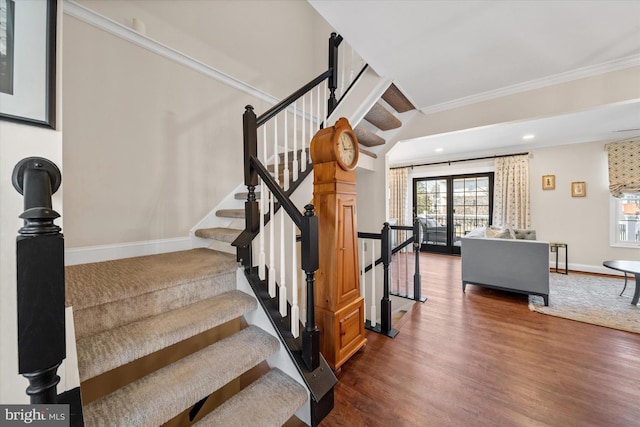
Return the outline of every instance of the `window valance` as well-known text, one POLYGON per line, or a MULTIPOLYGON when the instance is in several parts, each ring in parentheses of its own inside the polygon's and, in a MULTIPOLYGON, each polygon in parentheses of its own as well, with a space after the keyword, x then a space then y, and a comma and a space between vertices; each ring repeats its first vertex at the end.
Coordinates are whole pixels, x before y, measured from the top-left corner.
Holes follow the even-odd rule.
POLYGON ((609 187, 611 194, 615 197, 619 198, 624 193, 640 192, 640 139, 636 140, 606 144, 606 149, 608 153, 609 187))

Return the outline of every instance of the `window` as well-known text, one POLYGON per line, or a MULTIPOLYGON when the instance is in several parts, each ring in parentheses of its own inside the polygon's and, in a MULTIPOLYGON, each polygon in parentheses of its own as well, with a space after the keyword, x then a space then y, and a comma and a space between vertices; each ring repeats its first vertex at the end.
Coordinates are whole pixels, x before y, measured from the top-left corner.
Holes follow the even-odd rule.
POLYGON ((611 215, 612 219, 611 244, 617 246, 640 247, 640 193, 623 193, 621 198, 617 198, 611 197, 612 203, 611 215))

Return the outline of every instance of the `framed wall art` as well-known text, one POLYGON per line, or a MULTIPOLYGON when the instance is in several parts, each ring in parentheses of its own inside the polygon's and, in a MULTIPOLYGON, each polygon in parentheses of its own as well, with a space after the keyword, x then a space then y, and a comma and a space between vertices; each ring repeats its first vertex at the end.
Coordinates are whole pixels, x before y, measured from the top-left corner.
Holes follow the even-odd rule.
POLYGON ((545 175, 543 176, 542 177, 542 189, 545 190, 554 190, 555 188, 555 175, 545 175))
POLYGON ((56 18, 56 0, 34 0, 30 1, 0 0, 0 119, 51 127, 55 127, 55 76, 56 18))
POLYGON ((586 195, 586 183, 584 182, 572 182, 571 185, 571 193, 572 197, 585 197, 586 195))

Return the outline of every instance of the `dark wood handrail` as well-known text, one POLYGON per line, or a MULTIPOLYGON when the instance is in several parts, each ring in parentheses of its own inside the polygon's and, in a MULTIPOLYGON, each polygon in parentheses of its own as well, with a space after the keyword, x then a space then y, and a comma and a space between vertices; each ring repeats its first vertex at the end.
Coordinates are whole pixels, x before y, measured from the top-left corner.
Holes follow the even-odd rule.
POLYGON ((333 69, 329 69, 315 78, 298 90, 286 98, 258 117, 256 120, 257 127, 261 126, 282 111, 291 105, 291 104, 304 95, 323 81, 333 75, 333 69))
POLYGON ((299 229, 302 227, 302 220, 303 216, 302 214, 293 203, 263 164, 254 156, 250 156, 251 165, 263 181, 270 191, 275 197, 278 202, 285 210, 289 216, 294 222, 299 229))

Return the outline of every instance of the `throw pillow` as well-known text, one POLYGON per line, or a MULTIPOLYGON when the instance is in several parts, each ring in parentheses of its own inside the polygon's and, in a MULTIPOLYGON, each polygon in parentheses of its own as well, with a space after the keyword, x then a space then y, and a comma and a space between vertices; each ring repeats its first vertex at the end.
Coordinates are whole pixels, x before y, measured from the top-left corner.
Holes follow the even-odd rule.
POLYGON ((507 228, 488 227, 486 231, 486 237, 495 238, 509 239, 513 239, 514 238, 512 234, 508 228, 507 228))
POLYGON ((486 234, 486 227, 479 227, 468 232, 464 237, 478 238, 479 237, 487 237, 486 234))

